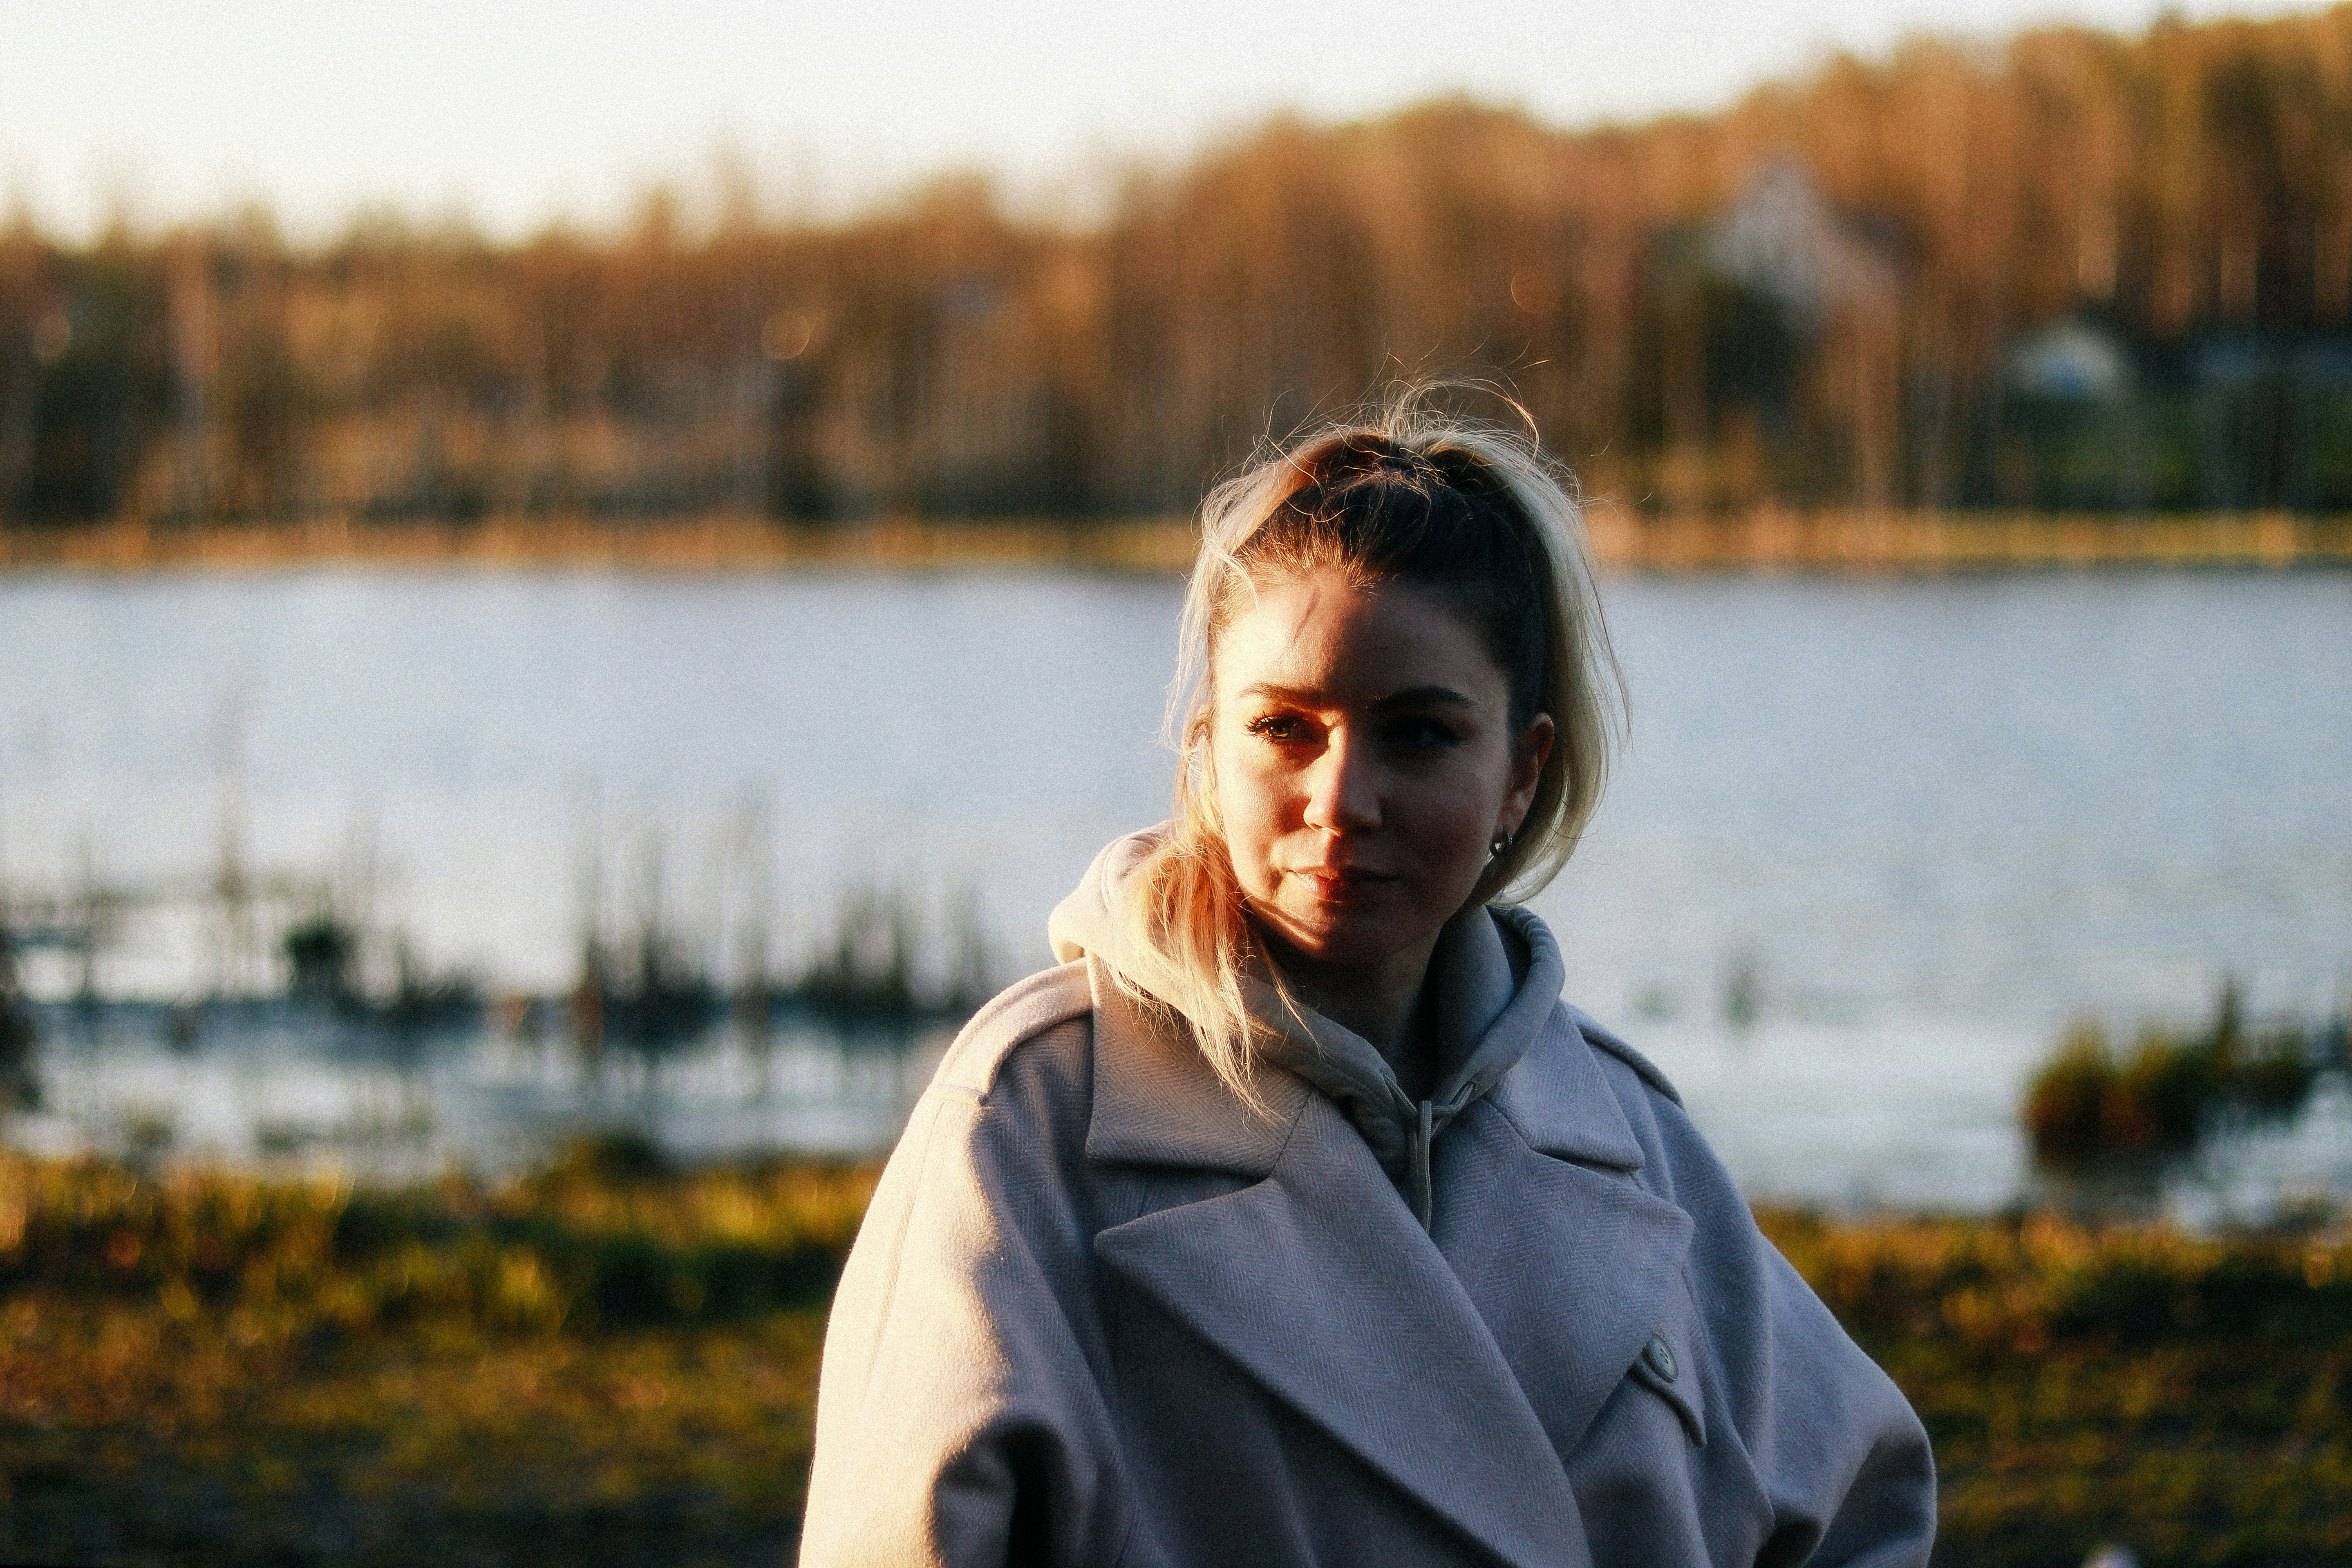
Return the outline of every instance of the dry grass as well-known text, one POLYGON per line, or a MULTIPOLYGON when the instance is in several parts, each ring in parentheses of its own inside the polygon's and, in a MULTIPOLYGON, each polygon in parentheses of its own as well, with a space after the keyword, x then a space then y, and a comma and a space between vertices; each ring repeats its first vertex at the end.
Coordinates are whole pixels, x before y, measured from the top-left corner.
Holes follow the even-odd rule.
POLYGON ((2014 1568, 2074 1568, 2100 1542, 2125 1543, 2146 1566, 2318 1563, 2352 1558, 2352 1239, 2343 1235, 2205 1240, 2158 1226, 2094 1229, 2043 1216, 2015 1222, 1892 1219, 1841 1225, 1798 1214, 1764 1215, 1767 1231, 1904 1389, 1935 1438, 1942 1486, 1939 1562, 2014 1568))
MULTIPOLYGON (((611 1140, 577 1150, 554 1170, 494 1189, 457 1181, 393 1192, 207 1172, 144 1180, 115 1165, 0 1159, 0 1559, 76 1563, 667 1563, 779 1562, 790 1550, 801 1506, 825 1296, 871 1189, 872 1171, 807 1163, 672 1173, 646 1147, 611 1140)), ((2096 1542, 2123 1542, 2148 1566, 2341 1562, 2352 1553, 2352 1240, 2342 1234, 2203 1240, 2160 1228, 2092 1229, 2053 1219, 1843 1221, 1767 1212, 1765 1227, 1912 1398, 1936 1438, 1944 1485, 1941 1563, 2074 1568, 2096 1542)))
POLYGON ((393 1194, 207 1172, 148 1181, 108 1164, 0 1160, 0 1555, 52 1563, 654 1563, 776 1561, 795 1535, 809 1445, 823 1304, 871 1189, 871 1171, 809 1164, 667 1174, 638 1146, 588 1145, 551 1172, 495 1190, 460 1181, 393 1194))

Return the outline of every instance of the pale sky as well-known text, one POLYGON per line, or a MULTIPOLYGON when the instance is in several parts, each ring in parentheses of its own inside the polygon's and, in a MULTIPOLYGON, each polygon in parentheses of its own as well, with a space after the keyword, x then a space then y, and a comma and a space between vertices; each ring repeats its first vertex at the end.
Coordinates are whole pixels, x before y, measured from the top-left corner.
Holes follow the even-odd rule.
MULTIPOLYGON (((594 226, 613 222, 659 179, 708 194, 723 158, 749 172, 768 207, 834 214, 875 202, 947 168, 992 170, 1017 205, 1081 211, 1123 160, 1169 161, 1286 108, 1321 121, 1363 117, 1455 89, 1568 126, 1724 104, 1765 77, 1792 73, 1832 47, 1879 55, 1912 31, 1995 37, 2033 22, 2064 19, 2136 32, 2165 7, 2149 0, 1187 0, 1177 5, 1123 0, 584 0, 563 5, 524 0, 0 0, 0 195, 68 235, 86 234, 111 208, 147 226, 262 200, 299 236, 331 233, 361 207, 389 205, 423 219, 460 213, 499 237, 526 233, 559 217, 594 226)), ((2189 2, 2169 7, 2190 17, 2291 8, 2189 2)))

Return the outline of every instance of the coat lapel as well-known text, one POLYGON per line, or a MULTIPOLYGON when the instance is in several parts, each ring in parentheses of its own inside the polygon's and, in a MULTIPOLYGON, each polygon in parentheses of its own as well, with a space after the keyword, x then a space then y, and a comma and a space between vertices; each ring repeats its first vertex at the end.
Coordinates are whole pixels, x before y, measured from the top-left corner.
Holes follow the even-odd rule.
POLYGON ((1221 1086, 1193 1051, 1115 989, 1097 966, 1095 1109, 1087 1148, 1095 1161, 1215 1169, 1257 1179, 1242 1190, 1150 1213, 1097 1235, 1096 1256, 1374 1468, 1510 1563, 1576 1566, 1591 1561, 1577 1505, 1554 1446, 1473 1301, 1342 1112, 1288 1073, 1270 1072, 1258 1085, 1273 1114, 1254 1113, 1221 1086))
POLYGON ((1434 1237, 1558 1452, 1572 1453, 1603 1405, 1657 1331, 1677 1341, 1682 1315, 1675 1306, 1692 1225, 1686 1215, 1622 1178, 1565 1163, 1529 1149, 1492 1108, 1475 1106, 1441 1142, 1434 1237))
POLYGON ((1097 1255, 1375 1469, 1440 1512, 1505 1561, 1524 1565, 1589 1563, 1578 1507, 1556 1451, 1465 1290, 1409 1213, 1353 1127, 1329 1101, 1315 1096, 1305 1104, 1269 1177, 1238 1192, 1146 1215, 1097 1235, 1097 1255))
POLYGON ((1654 1333, 1672 1321, 1693 1226, 1688 1215, 1633 1180, 1644 1157, 1602 1068, 1569 1008, 1557 1005, 1524 1058, 1436 1142, 1433 1225, 1424 1234, 1353 1125, 1333 1103, 1288 1073, 1268 1069, 1256 1082, 1266 1113, 1253 1111, 1221 1084, 1190 1044, 1124 994, 1095 962, 1096 1075, 1087 1152, 1097 1163, 1219 1170, 1255 1183, 1234 1193, 1153 1211, 1097 1235, 1097 1256, 1360 1458, 1510 1563, 1575 1565, 1591 1560, 1577 1504, 1561 1466, 1654 1333))
POLYGON ((1570 1453, 1653 1335, 1680 1322, 1676 1303, 1693 1226, 1689 1215, 1631 1180, 1643 1156, 1594 1055, 1565 1005, 1556 1008, 1537 1043, 1488 1098, 1465 1113, 1433 1150, 1437 1202, 1432 1234, 1499 1347, 1559 1452, 1570 1453))

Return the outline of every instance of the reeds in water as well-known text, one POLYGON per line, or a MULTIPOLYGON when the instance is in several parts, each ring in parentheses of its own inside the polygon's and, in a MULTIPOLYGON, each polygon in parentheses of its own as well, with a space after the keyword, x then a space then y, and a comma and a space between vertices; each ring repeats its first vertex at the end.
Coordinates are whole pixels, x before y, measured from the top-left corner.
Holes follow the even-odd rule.
POLYGON ((37 1027, 19 985, 13 938, 5 924, 0 924, 0 1110, 28 1110, 37 1108, 41 1098, 36 1058, 38 1037, 37 1027))
POLYGON ((608 1044, 661 1051, 697 1039, 729 1017, 758 1037, 788 1016, 888 1029, 966 1016, 991 994, 992 967, 977 898, 968 889, 934 900, 907 883, 873 876, 842 884, 818 937, 795 963, 777 952, 781 918, 763 814, 748 805, 724 839, 698 903, 679 911, 663 891, 677 880, 669 875, 663 837, 651 829, 638 834, 635 897, 618 919, 606 902, 606 847, 593 833, 583 858, 581 966, 570 994, 571 1033, 583 1053, 593 1055, 608 1044))
POLYGON ((2211 1024, 2198 1033, 2146 1030, 2128 1057, 2114 1049, 2103 1026, 2092 1020, 2073 1026, 2029 1084, 2023 1113, 2036 1166, 2062 1175, 2096 1175, 2152 1169, 2189 1160, 2217 1132, 2290 1119, 2303 1108, 2322 1072, 2347 1070, 2347 1023, 2341 1018, 2316 1025, 2293 1021, 2257 1028, 2245 1016, 2242 993, 2234 983, 2224 983, 2211 1024))

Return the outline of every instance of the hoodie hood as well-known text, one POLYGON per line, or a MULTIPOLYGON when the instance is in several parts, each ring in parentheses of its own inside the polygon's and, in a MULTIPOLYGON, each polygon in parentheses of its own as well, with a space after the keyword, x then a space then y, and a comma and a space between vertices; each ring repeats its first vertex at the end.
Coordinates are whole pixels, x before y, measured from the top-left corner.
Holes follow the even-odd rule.
MULTIPOLYGON (((1290 1070, 1337 1102, 1350 1118, 1426 1228, 1431 1219, 1430 1145, 1446 1126, 1500 1081, 1533 1045, 1559 1001, 1565 976, 1558 944, 1538 918, 1517 907, 1473 906, 1449 921, 1439 935, 1426 984, 1436 987, 1426 1010, 1437 1083, 1428 1098, 1417 1101, 1403 1089, 1390 1062, 1367 1040, 1300 1004, 1286 1004, 1273 985, 1258 979, 1244 983, 1251 1015, 1272 1033, 1258 1039, 1257 1059, 1290 1070)), ((1048 934, 1057 960, 1066 963, 1091 955, 1120 973, 1115 911, 1124 884, 1165 833, 1161 828, 1123 837, 1106 847, 1051 917, 1048 934)))

